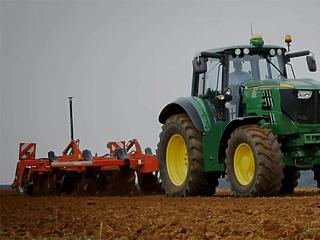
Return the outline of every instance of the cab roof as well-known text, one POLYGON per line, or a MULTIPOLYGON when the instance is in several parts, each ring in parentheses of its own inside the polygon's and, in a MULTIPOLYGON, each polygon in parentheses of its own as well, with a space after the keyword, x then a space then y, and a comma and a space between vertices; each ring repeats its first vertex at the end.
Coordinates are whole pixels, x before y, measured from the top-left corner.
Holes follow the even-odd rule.
POLYGON ((285 51, 286 53, 286 49, 282 46, 278 45, 265 45, 261 46, 247 45, 232 45, 234 46, 230 46, 224 47, 211 49, 205 50, 205 52, 216 53, 225 53, 227 51, 231 50, 231 51, 239 48, 242 49, 246 48, 251 49, 257 48, 258 50, 260 48, 265 49, 273 49, 271 48, 277 49, 281 49, 285 51))

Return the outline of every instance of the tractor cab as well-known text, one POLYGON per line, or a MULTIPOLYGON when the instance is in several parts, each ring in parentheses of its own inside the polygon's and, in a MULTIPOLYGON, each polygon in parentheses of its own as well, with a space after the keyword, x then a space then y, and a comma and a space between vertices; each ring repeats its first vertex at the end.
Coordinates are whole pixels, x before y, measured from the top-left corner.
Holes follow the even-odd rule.
MULTIPOLYGON (((218 118, 230 120, 243 115, 243 111, 241 108, 241 96, 245 87, 254 84, 257 86, 265 85, 271 82, 278 84, 288 82, 286 65, 289 65, 293 76, 295 77, 293 69, 290 63, 290 58, 309 55, 311 51, 305 51, 293 53, 289 53, 284 47, 275 45, 264 45, 264 41, 260 35, 254 35, 250 41, 250 45, 245 45, 233 46, 209 50, 201 52, 193 59, 193 75, 192 96, 215 96, 212 100, 218 109, 220 108, 222 112, 216 114, 218 118), (224 117, 223 109, 226 106, 228 114, 224 117), (226 92, 230 96, 225 96, 226 92)), ((310 71, 316 71, 316 66, 313 56, 307 56, 307 63, 310 71)), ((286 41, 289 48, 292 37, 286 36, 286 41)))

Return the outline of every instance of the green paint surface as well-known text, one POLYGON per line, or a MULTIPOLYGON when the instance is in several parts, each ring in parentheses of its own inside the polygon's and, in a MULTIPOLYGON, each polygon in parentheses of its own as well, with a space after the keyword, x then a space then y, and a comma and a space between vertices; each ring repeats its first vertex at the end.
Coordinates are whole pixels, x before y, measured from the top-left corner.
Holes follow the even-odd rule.
POLYGON ((202 121, 204 129, 202 141, 203 141, 204 170, 205 172, 218 171, 224 172, 225 168, 224 163, 219 162, 219 156, 220 142, 226 122, 216 121, 214 109, 212 104, 209 100, 197 97, 190 97, 186 99, 193 104, 197 111, 202 121))

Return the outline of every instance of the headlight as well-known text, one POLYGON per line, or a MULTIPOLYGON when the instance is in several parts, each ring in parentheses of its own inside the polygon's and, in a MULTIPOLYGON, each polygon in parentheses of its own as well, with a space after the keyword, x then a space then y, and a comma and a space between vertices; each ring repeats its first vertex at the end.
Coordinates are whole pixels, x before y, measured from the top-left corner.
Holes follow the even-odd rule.
POLYGON ((235 49, 235 55, 239 56, 241 53, 241 49, 237 48, 239 49, 235 49))
POLYGON ((278 48, 277 53, 279 56, 282 54, 282 50, 280 49, 279 50, 278 48))
POLYGON ((312 91, 303 91, 299 90, 298 93, 298 99, 309 99, 312 95, 312 91))
POLYGON ((244 48, 246 49, 243 49, 243 53, 246 55, 248 55, 250 51, 248 48, 244 48))
POLYGON ((271 56, 274 56, 276 52, 275 49, 270 49, 269 53, 270 53, 271 56))

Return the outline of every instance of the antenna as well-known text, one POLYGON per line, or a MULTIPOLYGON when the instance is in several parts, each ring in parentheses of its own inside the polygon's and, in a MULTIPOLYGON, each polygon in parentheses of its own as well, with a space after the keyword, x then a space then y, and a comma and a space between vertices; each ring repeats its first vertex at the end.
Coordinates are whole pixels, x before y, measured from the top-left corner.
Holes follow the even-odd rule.
POLYGON ((68 97, 69 101, 69 105, 70 119, 70 128, 71 136, 71 140, 74 140, 74 136, 73 121, 73 114, 72 105, 72 101, 73 97, 68 97))
POLYGON ((253 27, 252 23, 250 24, 251 28, 251 36, 253 36, 253 27))

